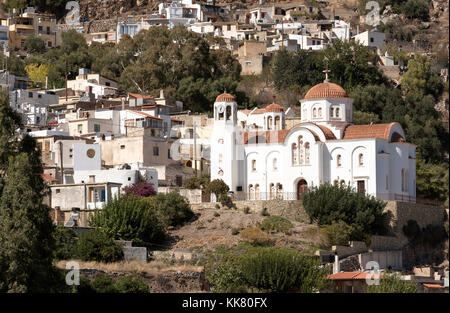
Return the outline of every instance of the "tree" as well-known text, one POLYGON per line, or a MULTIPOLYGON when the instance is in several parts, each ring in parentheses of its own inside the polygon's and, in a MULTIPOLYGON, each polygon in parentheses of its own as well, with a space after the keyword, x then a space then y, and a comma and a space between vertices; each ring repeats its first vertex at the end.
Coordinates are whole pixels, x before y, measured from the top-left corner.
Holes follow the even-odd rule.
POLYGON ((155 196, 156 194, 155 189, 154 191, 153 185, 144 181, 139 181, 141 182, 134 183, 130 186, 126 186, 123 188, 125 195, 133 195, 139 197, 146 197, 155 196))
POLYGON ((402 10, 406 16, 407 17, 411 19, 415 18, 419 19, 423 21, 428 21, 429 19, 429 1, 425 0, 408 0, 403 6, 402 10))
POLYGON ((41 53, 45 52, 46 48, 44 40, 38 37, 33 35, 34 36, 27 37, 25 41, 24 46, 25 50, 29 53, 41 53))
POLYGON ((39 65, 34 63, 26 66, 25 69, 29 77, 29 78, 33 80, 33 82, 38 82, 45 83, 47 78, 49 77, 49 73, 54 70, 54 66, 50 64, 43 64, 39 65))
POLYGON ((448 165, 445 163, 438 164, 426 163, 423 159, 417 158, 416 161, 416 172, 417 182, 416 180, 417 197, 436 200, 445 201, 449 196, 448 174, 449 172, 448 165))
POLYGON ((228 185, 222 180, 220 179, 215 179, 208 184, 206 189, 208 193, 212 193, 215 194, 216 198, 218 199, 220 195, 225 195, 228 193, 229 189, 228 185))
POLYGON ((412 281, 405 281, 400 278, 398 274, 382 274, 381 276, 379 285, 371 285, 367 287, 367 292, 370 293, 417 293, 418 291, 416 283, 412 281))
POLYGON ((377 114, 373 113, 362 112, 360 111, 355 110, 353 113, 353 123, 356 125, 365 125, 373 123, 375 124, 380 122, 380 120, 377 114))
POLYGON ((118 240, 131 240, 143 243, 153 243, 165 237, 165 226, 160 216, 148 199, 130 195, 115 198, 107 203, 102 209, 96 211, 90 220, 90 225, 94 227, 101 228, 104 233, 109 237, 118 240))
POLYGON ((385 230, 385 216, 383 213, 386 203, 364 193, 356 192, 351 186, 342 186, 326 183, 317 187, 313 187, 312 190, 305 194, 302 200, 306 212, 312 221, 316 221, 320 225, 331 225, 333 222, 342 221, 353 227, 352 235, 352 239, 357 240, 365 239, 365 235, 377 233, 382 234, 385 230))
POLYGON ((153 208, 159 214, 166 226, 175 226, 182 225, 189 221, 194 215, 194 214, 189 204, 184 197, 177 192, 173 191, 167 194, 158 194, 150 200, 150 203, 153 208))
POLYGON ((200 177, 192 177, 185 180, 184 179, 183 186, 184 187, 188 189, 205 189, 207 185, 210 181, 210 177, 208 176, 202 176, 200 177))

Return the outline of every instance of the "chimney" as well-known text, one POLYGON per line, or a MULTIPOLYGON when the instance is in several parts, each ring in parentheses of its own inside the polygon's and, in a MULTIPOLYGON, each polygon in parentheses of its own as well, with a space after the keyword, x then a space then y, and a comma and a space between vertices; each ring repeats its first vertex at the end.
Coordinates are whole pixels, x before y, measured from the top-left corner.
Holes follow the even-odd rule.
POLYGON ((335 257, 335 261, 333 267, 333 274, 339 273, 340 271, 339 257, 336 253, 335 257))

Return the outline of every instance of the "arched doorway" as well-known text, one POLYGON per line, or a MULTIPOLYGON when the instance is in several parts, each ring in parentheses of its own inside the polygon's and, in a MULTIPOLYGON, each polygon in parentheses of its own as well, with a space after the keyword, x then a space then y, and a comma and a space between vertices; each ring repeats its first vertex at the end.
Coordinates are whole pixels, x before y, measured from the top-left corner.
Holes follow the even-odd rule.
POLYGON ((306 193, 308 186, 307 188, 307 184, 306 180, 302 179, 297 183, 297 200, 300 200, 305 193, 306 193))

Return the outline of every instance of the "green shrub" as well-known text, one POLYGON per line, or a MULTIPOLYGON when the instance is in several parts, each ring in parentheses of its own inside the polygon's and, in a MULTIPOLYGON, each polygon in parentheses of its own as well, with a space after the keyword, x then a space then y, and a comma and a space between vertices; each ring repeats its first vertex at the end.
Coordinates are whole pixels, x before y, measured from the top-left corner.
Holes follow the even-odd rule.
POLYGON ((366 288, 368 293, 417 293, 418 291, 416 283, 412 281, 405 281, 400 278, 397 274, 382 274, 379 285, 370 285, 366 288))
POLYGON ((352 240, 362 240, 369 234, 382 234, 386 231, 385 214, 382 213, 386 203, 364 193, 357 192, 349 186, 345 186, 333 185, 326 183, 312 189, 303 196, 303 204, 306 212, 311 220, 316 222, 320 225, 330 225, 334 221, 342 221, 353 227, 352 240))
POLYGON ((76 249, 78 258, 84 261, 111 262, 115 262, 123 260, 123 254, 122 247, 106 234, 104 232, 97 229, 89 231, 80 236, 76 249))
POLYGON ((75 232, 70 228, 65 227, 61 226, 57 226, 54 233, 55 243, 54 257, 58 260, 65 260, 69 259, 74 258, 76 251, 77 241, 77 237, 75 232))
POLYGON ((215 204, 215 208, 218 209, 220 209, 221 208, 219 204, 215 204))
POLYGON ((96 291, 92 286, 91 282, 87 277, 80 275, 80 284, 78 285, 73 285, 72 288, 72 293, 96 293, 96 291))
POLYGON ((154 197, 149 200, 152 205, 163 219, 168 226, 174 226, 183 225, 191 219, 195 215, 186 199, 177 192, 174 191, 167 194, 158 194, 154 197))
POLYGON ((333 221, 331 225, 329 225, 325 226, 323 230, 327 237, 327 246, 332 247, 330 246, 337 245, 347 245, 350 240, 352 232, 353 232, 353 228, 344 222, 343 221, 339 221, 337 222, 333 221))
POLYGON ((245 214, 249 214, 250 213, 250 209, 248 206, 244 208, 243 211, 245 214))
POLYGON ((216 217, 220 217, 220 214, 218 212, 214 212, 213 216, 216 217))
POLYGON ((238 228, 232 228, 231 233, 232 235, 236 235, 240 233, 240 229, 238 228))
POLYGON ((299 251, 289 248, 239 246, 222 250, 216 251, 217 255, 209 259, 206 265, 206 274, 214 292, 286 292, 290 291, 297 292, 314 292, 325 289, 328 284, 326 278, 326 269, 319 267, 321 262, 315 257, 303 255, 299 251))
POLYGON ((117 279, 115 283, 115 287, 119 293, 149 293, 149 287, 144 279, 140 277, 136 274, 132 275, 122 276, 118 278, 117 279))
POLYGON ((265 207, 264 207, 261 212, 261 215, 264 216, 268 216, 271 214, 268 213, 268 209, 265 207))
POLYGON ((240 232, 240 236, 246 241, 252 245, 271 245, 273 244, 273 240, 271 240, 268 234, 263 231, 258 227, 248 227, 240 232))
POLYGON ((218 199, 222 206, 227 206, 225 207, 231 208, 233 207, 233 203, 231 198, 227 195, 225 194, 221 194, 218 199))
POLYGON ((218 199, 220 195, 223 195, 228 193, 229 189, 228 185, 222 180, 220 179, 216 179, 207 184, 206 188, 206 192, 215 194, 217 199, 218 199))
POLYGON ((209 183, 210 181, 210 177, 208 176, 202 176, 200 177, 194 177, 186 179, 183 183, 183 187, 189 189, 205 189, 209 183))
POLYGON ((115 198, 106 204, 103 209, 97 210, 90 220, 90 226, 99 227, 112 238, 118 240, 129 240, 133 241, 138 240, 149 243, 161 240, 165 237, 165 225, 154 204, 157 199, 161 199, 160 195, 150 198, 146 198, 129 195, 130 196, 115 198))
POLYGON ((288 220, 280 216, 271 216, 266 218, 265 218, 262 223, 262 229, 266 231, 285 232, 292 228, 293 227, 292 223, 288 220))
POLYGON ((95 278, 95 279, 91 281, 91 286, 95 291, 97 293, 117 293, 117 290, 115 286, 113 278, 112 278, 108 275, 103 273, 99 273, 95 278))

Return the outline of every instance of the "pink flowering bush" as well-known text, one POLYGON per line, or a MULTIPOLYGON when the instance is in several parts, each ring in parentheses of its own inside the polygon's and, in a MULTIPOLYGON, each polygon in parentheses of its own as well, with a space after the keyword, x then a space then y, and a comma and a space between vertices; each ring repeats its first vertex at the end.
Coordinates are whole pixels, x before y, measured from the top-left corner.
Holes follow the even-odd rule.
POLYGON ((139 182, 135 183, 130 186, 125 186, 123 189, 125 195, 132 195, 140 197, 151 197, 156 195, 156 193, 153 187, 153 185, 144 181, 145 182, 139 182))

